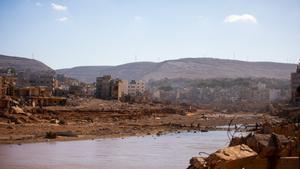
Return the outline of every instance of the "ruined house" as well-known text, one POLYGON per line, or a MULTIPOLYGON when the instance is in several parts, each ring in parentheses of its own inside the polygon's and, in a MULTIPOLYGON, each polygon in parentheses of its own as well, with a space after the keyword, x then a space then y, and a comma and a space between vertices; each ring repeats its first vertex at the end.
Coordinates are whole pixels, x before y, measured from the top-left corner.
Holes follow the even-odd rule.
POLYGON ((16 77, 12 76, 0 76, 0 108, 7 108, 9 106, 11 99, 10 97, 14 95, 15 88, 16 82, 16 77))
POLYGON ((65 105, 66 101, 66 98, 62 97, 56 97, 52 96, 52 92, 48 87, 42 86, 27 86, 29 87, 18 88, 16 91, 16 96, 17 96, 28 103, 29 104, 34 107, 37 106, 50 106, 61 105, 65 105))
POLYGON ((0 76, 0 96, 2 96, 6 95, 10 96, 14 95, 14 89, 16 84, 16 80, 17 78, 13 76, 0 76))
POLYGON ((52 96, 52 91, 47 88, 48 87, 42 86, 30 86, 26 87, 20 88, 16 90, 16 95, 20 97, 29 98, 35 96, 39 96, 48 97, 52 96))
POLYGON ((291 102, 295 103, 300 102, 300 62, 297 66, 296 72, 291 73, 291 102))
POLYGON ((18 80, 17 85, 18 87, 35 86, 43 86, 48 87, 51 91, 55 91, 53 90, 58 87, 58 82, 55 77, 55 74, 51 72, 35 73, 30 73, 22 72, 18 74, 18 80))

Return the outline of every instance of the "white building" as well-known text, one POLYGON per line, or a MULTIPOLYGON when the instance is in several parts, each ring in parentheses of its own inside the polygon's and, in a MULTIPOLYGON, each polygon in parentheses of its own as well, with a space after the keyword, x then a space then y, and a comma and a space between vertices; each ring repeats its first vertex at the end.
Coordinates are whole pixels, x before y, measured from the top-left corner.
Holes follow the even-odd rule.
POLYGON ((131 80, 128 85, 128 93, 130 96, 134 96, 142 94, 145 92, 145 82, 141 80, 137 81, 135 80, 131 80))

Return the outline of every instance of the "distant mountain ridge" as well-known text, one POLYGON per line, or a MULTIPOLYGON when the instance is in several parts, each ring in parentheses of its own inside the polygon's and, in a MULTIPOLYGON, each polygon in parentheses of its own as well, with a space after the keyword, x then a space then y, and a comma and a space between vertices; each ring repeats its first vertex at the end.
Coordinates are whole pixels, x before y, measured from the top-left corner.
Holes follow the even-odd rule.
POLYGON ((45 64, 37 60, 25 58, 19 57, 14 56, 0 55, 0 69, 13 68, 17 71, 16 72, 30 71, 34 73, 47 72, 51 72, 55 71, 45 64))
POLYGON ((155 62, 137 62, 114 66, 83 66, 66 69, 62 69, 56 70, 56 72, 86 82, 94 82, 98 76, 110 74, 114 77, 117 77, 123 79, 141 79, 147 81, 151 79, 156 80, 167 78, 172 79, 176 78, 199 79, 222 78, 236 78, 243 77, 241 78, 249 77, 258 78, 263 77, 281 79, 290 79, 290 73, 295 71, 297 65, 293 64, 269 62, 250 62, 234 60, 207 58, 183 58, 185 59, 169 60, 157 63, 155 62))

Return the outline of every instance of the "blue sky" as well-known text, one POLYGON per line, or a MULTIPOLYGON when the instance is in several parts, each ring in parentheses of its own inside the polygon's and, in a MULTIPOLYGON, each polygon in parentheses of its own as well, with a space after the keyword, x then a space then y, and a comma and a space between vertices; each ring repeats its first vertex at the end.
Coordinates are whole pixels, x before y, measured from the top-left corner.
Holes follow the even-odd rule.
POLYGON ((158 0, 0 0, 0 54, 13 55, 37 59, 47 64, 53 68, 64 68, 85 65, 115 65, 137 61, 159 61, 190 57, 208 57, 254 61, 267 61, 296 63, 300 58, 300 0, 294 0, 158 0))

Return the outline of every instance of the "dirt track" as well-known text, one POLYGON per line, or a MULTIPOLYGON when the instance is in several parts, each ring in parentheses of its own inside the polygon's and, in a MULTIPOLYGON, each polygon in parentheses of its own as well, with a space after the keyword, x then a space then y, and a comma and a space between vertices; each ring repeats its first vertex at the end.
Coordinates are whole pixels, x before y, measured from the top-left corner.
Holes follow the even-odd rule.
POLYGON ((58 133, 56 138, 51 140, 67 140, 88 139, 112 137, 121 137, 139 135, 162 134, 166 132, 178 132, 183 130, 198 131, 215 130, 217 126, 227 125, 232 118, 235 124, 251 124, 273 119, 273 117, 267 115, 241 112, 226 114, 198 108, 194 108, 189 106, 152 104, 132 104, 93 99, 89 100, 81 100, 77 106, 62 106, 38 108, 27 107, 23 108, 24 112, 20 113, 10 111, 9 118, 5 117, 0 117, 0 143, 21 143, 47 141, 49 140, 46 136, 46 132, 61 132, 63 136, 58 133))

